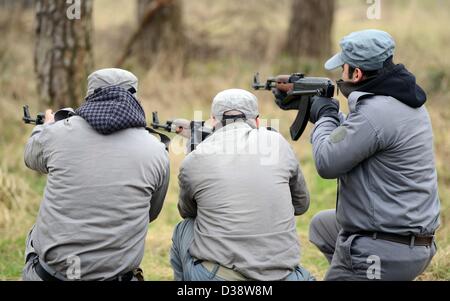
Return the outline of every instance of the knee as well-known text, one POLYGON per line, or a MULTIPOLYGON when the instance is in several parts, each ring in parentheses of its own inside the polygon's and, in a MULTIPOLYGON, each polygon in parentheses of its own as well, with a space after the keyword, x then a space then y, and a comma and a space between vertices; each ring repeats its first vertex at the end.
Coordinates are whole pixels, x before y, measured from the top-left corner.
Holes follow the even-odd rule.
POLYGON ((327 220, 329 220, 332 213, 334 217, 334 211, 333 209, 331 213, 329 209, 324 211, 321 211, 315 215, 312 219, 310 223, 309 232, 309 236, 316 236, 323 232, 325 226, 323 225, 327 224, 327 220))
POLYGON ((319 247, 320 247, 324 244, 328 234, 334 231, 334 229, 332 229, 336 223, 336 219, 335 210, 326 210, 318 213, 312 218, 309 229, 309 240, 314 244, 319 247))

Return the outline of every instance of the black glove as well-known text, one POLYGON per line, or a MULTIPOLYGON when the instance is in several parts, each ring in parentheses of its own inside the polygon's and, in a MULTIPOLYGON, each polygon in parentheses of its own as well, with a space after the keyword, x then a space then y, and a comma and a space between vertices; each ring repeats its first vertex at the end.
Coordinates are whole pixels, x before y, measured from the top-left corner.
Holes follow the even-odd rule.
POLYGON ((282 109, 285 110, 282 103, 285 98, 287 97, 287 93, 283 92, 276 88, 274 88, 273 90, 272 88, 272 93, 273 93, 275 97, 275 101, 278 106, 282 109))
POLYGON ((278 106, 279 107, 283 110, 298 110, 299 108, 299 101, 293 100, 287 102, 286 99, 288 96, 288 94, 276 88, 275 88, 271 90, 275 97, 275 101, 278 106))
POLYGON ((332 98, 317 96, 315 96, 310 98, 311 105, 310 120, 314 125, 321 117, 330 117, 335 118, 339 123, 339 115, 338 117, 339 109, 339 104, 338 100, 332 98))

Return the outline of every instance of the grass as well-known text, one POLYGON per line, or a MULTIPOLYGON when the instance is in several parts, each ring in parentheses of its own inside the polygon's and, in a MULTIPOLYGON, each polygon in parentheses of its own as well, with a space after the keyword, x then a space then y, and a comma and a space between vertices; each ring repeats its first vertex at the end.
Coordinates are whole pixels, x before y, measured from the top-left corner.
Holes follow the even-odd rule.
MULTIPOLYGON (((289 19, 289 0, 249 0, 244 7, 238 1, 216 0, 213 5, 209 0, 184 1, 188 42, 186 46, 191 58, 185 69, 169 77, 161 73, 161 65, 151 70, 143 70, 129 62, 127 67, 140 77, 139 95, 147 113, 158 110, 162 119, 178 117, 191 118, 194 110, 203 110, 208 115, 211 98, 219 91, 232 87, 248 89, 254 72, 259 71, 265 76, 280 73, 309 70, 310 74, 325 75, 337 79, 338 75, 324 73, 321 62, 292 60, 275 56, 282 45, 289 19)), ((450 168, 448 163, 450 156, 450 108, 447 103, 450 96, 450 58, 444 54, 450 51, 450 37, 447 32, 449 22, 446 14, 450 9, 450 4, 445 1, 383 1, 382 20, 367 20, 365 1, 343 0, 339 3, 333 35, 337 51, 339 38, 352 31, 368 28, 379 28, 389 31, 397 41, 396 60, 405 64, 417 77, 418 81, 427 91, 429 96, 428 107, 434 128, 436 160, 442 209, 441 226, 437 234, 439 249, 429 268, 418 280, 450 280, 450 168)), ((0 194, 0 280, 20 280, 26 234, 36 218, 46 178, 26 169, 23 163, 23 148, 32 129, 20 123, 21 106, 27 102, 34 111, 46 109, 38 106, 33 69, 33 13, 10 17, 0 10, 0 30, 4 43, 0 44, 0 194), (13 22, 13 27, 6 22, 13 22)), ((334 208, 336 195, 336 182, 319 178, 315 170, 308 134, 310 127, 299 142, 290 142, 300 161, 311 195, 310 211, 296 221, 302 248, 301 263, 319 279, 323 279, 328 263, 318 250, 308 242, 308 229, 311 218, 320 210, 334 208)), ((171 184, 161 216, 149 228, 142 265, 147 280, 172 280, 172 274, 168 256, 173 228, 180 219, 176 207, 178 191, 177 174, 184 156, 171 151, 171 184)), ((95 0, 95 50, 96 68, 109 67, 115 62, 122 47, 134 28, 134 7, 129 0, 95 0)), ((280 119, 280 132, 287 137, 295 112, 282 112, 274 105, 270 93, 258 93, 262 115, 268 119, 280 119)), ((345 100, 341 98, 341 104, 345 109, 345 100)))
POLYGON ((20 235, 13 239, 4 239, 0 240, 0 280, 15 280, 20 278, 24 264, 24 257, 25 235, 20 235))

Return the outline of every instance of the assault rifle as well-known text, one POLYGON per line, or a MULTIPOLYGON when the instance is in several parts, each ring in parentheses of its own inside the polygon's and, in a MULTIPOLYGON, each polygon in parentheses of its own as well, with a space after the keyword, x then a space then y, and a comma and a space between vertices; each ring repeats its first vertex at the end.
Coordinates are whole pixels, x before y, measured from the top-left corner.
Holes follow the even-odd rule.
POLYGON ((253 89, 258 90, 265 90, 272 91, 276 97, 276 102, 279 107, 284 110, 298 110, 299 112, 295 120, 290 129, 291 138, 296 141, 301 137, 308 123, 311 107, 311 98, 315 96, 333 97, 335 91, 335 87, 331 80, 327 78, 317 77, 305 77, 304 74, 299 73, 295 73, 291 75, 281 75, 268 78, 265 83, 261 83, 259 77, 259 73, 256 73, 253 79, 253 89))

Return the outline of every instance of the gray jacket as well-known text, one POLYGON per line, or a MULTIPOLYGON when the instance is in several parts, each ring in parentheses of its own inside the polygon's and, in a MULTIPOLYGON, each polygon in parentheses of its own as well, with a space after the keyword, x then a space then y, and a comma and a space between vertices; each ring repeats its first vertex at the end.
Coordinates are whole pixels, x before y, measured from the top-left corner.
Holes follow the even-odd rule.
POLYGON ((364 231, 375 231, 407 234, 430 235, 439 227, 439 202, 436 172, 433 149, 433 136, 431 122, 425 107, 413 108, 391 97, 385 96, 375 96, 369 93, 353 92, 349 97, 350 115, 340 124, 332 118, 324 117, 317 122, 312 134, 313 151, 317 169, 321 176, 328 179, 339 178, 340 184, 337 212, 338 221, 345 231, 351 232, 364 231))
POLYGON ((30 168, 48 175, 44 195, 37 220, 28 242, 27 253, 34 252, 53 270, 64 276, 70 264, 69 259, 74 255, 79 257, 81 265, 81 280, 106 280, 134 269, 140 265, 143 255, 148 223, 157 217, 162 207, 169 181, 169 164, 168 155, 163 145, 143 128, 126 129, 107 136, 99 134, 81 117, 73 117, 64 121, 35 128, 25 150, 25 163, 30 168))
POLYGON ((264 129, 252 129, 247 123, 237 122, 220 129, 199 145, 197 149, 188 155, 182 163, 179 176, 180 189, 179 210, 182 217, 195 218, 194 242, 190 248, 191 255, 199 259, 218 263, 229 268, 233 268, 249 278, 259 280, 282 280, 298 266, 300 258, 300 251, 296 226, 295 215, 303 214, 309 207, 309 197, 304 178, 294 153, 287 141, 280 134, 264 129))

